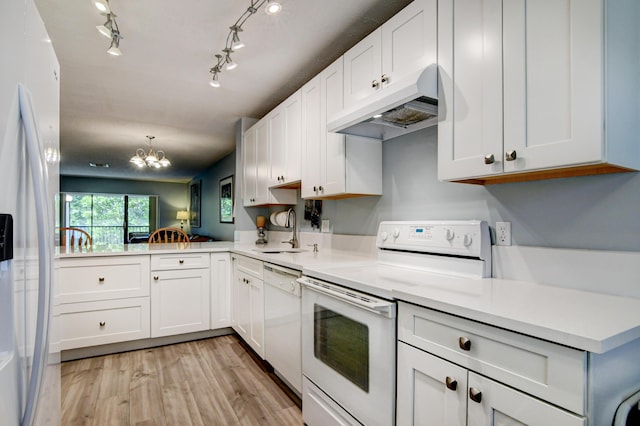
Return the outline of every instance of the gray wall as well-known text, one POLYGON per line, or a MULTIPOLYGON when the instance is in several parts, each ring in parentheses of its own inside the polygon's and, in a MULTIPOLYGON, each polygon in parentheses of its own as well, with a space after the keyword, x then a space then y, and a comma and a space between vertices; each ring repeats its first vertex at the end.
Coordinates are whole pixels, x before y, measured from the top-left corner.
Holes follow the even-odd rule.
MULTIPOLYGON (((375 235, 380 220, 452 219, 486 219, 493 229, 496 221, 511 221, 513 244, 565 248, 640 251, 640 173, 630 173, 557 179, 541 181, 483 186, 442 182, 437 181, 437 128, 434 127, 383 142, 383 196, 323 202, 323 219, 330 219, 335 234, 375 235)), ((298 218, 302 218, 303 202, 297 205, 298 218)))
MULTIPOLYGON (((220 223, 219 190, 219 181, 229 176, 234 175, 234 186, 236 183, 236 156, 234 151, 212 166, 202 173, 196 176, 192 182, 198 180, 202 180, 201 191, 201 227, 191 229, 192 233, 195 234, 210 236, 218 240, 233 240, 235 224, 224 223, 220 223)), ((237 188, 234 188, 235 202, 238 203, 238 193, 237 188)))
MULTIPOLYGON (((117 179, 92 178, 68 176, 61 176, 60 181, 60 192, 69 192, 98 193, 123 194, 154 195, 159 195, 159 214, 158 227, 173 226, 179 226, 180 221, 176 220, 176 212, 179 210, 186 210, 189 204, 188 189, 188 184, 184 183, 174 183, 150 181, 144 181, 117 179)), ((185 230, 188 231, 188 224, 185 223, 185 230)))

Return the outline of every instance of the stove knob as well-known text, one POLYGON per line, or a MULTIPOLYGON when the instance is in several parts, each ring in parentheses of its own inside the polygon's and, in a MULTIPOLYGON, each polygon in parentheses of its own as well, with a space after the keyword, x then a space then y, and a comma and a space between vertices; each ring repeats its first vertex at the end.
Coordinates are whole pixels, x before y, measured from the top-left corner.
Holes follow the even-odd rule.
POLYGON ((454 231, 451 229, 447 228, 445 232, 445 237, 447 241, 452 241, 455 235, 454 231))
POLYGON ((397 228, 396 227, 393 231, 393 235, 394 239, 397 239, 398 238, 400 234, 400 230, 397 228))
POLYGON ((472 236, 468 234, 465 234, 463 240, 463 245, 466 247, 470 246, 472 242, 472 236))
POLYGON ((386 231, 382 231, 384 232, 381 232, 380 236, 382 241, 386 241, 388 238, 388 233, 386 231))

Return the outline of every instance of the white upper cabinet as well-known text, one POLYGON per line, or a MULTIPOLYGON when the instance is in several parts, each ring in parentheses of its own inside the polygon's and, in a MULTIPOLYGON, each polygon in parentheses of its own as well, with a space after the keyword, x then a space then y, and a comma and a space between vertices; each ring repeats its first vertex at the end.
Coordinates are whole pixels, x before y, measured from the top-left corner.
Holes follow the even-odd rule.
POLYGON ((406 75, 419 70, 437 61, 437 26, 436 22, 437 0, 416 0, 410 4, 344 54, 344 108, 348 108, 371 95, 399 80, 406 75))
POLYGON ((274 114, 270 114, 245 131, 243 137, 243 170, 244 174, 243 185, 243 202, 244 206, 280 205, 295 204, 297 199, 296 191, 292 189, 276 189, 270 190, 271 183, 270 120, 274 114))
POLYGON ((303 133, 302 164, 303 175, 301 189, 301 198, 343 198, 366 195, 380 195, 382 191, 382 146, 379 140, 360 137, 345 136, 341 134, 327 132, 326 127, 328 117, 340 110, 343 104, 343 58, 339 58, 302 88, 303 133))
POLYGON ((639 16, 639 3, 590 0, 503 1, 499 0, 439 0, 438 58, 442 90, 440 105, 438 176, 442 180, 454 180, 472 183, 490 183, 616 172, 640 168, 640 149, 635 141, 639 130, 640 107, 637 101, 640 91, 637 76, 640 51, 639 40, 627 37, 635 24, 628 16, 639 16))
POLYGON ((298 184, 301 179, 300 163, 301 159, 301 95, 299 90, 281 104, 268 115, 270 137, 271 163, 271 169, 269 186, 274 187, 298 184))

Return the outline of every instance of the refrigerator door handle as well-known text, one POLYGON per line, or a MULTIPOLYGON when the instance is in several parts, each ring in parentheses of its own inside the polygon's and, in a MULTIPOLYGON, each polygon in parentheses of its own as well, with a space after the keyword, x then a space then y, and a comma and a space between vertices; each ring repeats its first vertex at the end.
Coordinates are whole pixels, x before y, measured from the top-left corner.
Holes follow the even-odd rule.
POLYGON ((18 87, 19 93, 20 113, 24 128, 27 155, 33 182, 37 215, 38 252, 39 262, 38 308, 32 370, 28 388, 26 405, 22 425, 33 425, 38 400, 42 386, 48 353, 49 341, 49 324, 51 304, 51 296, 53 246, 52 209, 47 182, 48 172, 38 128, 30 92, 20 83, 18 87))

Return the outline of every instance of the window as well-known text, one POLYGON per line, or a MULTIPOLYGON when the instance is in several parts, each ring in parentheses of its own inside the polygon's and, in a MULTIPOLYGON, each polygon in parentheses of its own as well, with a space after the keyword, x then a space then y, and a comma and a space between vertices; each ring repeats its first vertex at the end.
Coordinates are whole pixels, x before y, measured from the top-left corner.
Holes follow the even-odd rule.
POLYGON ((80 228, 86 230, 92 237, 94 244, 121 244, 129 241, 128 234, 133 233, 148 233, 157 228, 157 196, 139 195, 104 194, 66 193, 61 195, 63 202, 61 208, 62 226, 80 228))

